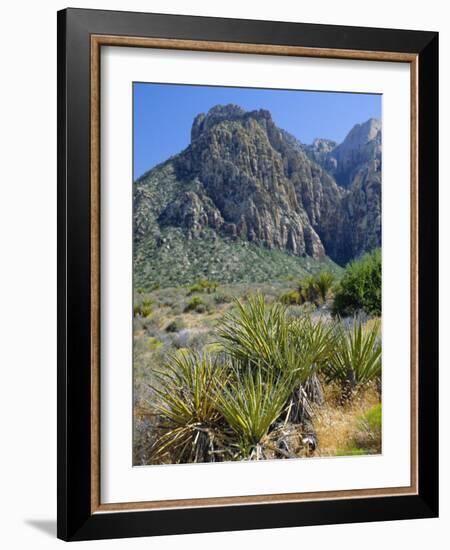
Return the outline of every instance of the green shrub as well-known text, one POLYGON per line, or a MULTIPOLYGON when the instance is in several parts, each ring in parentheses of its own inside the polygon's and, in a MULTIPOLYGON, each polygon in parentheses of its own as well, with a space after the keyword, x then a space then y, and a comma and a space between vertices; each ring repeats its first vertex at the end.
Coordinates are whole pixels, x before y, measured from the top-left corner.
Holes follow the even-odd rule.
POLYGON ((332 273, 328 271, 321 271, 315 278, 315 282, 316 288, 320 298, 321 298, 322 302, 325 302, 332 287, 334 282, 334 277, 332 273))
POLYGON ((363 309, 367 314, 381 316, 381 278, 382 274, 381 257, 381 249, 376 249, 371 253, 364 256, 359 260, 350 263, 346 268, 343 276, 336 291, 333 304, 333 314, 341 316, 350 316, 363 309))
POLYGON ((163 342, 162 342, 156 338, 151 336, 152 337, 148 337, 148 347, 150 351, 155 351, 159 349, 164 346, 163 342))
POLYGON ((152 300, 144 300, 139 304, 135 304, 133 308, 134 317, 135 316, 148 317, 152 314, 153 310, 152 306, 153 302, 152 300))
POLYGON ((233 300, 232 296, 222 293, 217 293, 214 297, 214 302, 217 304, 222 304, 231 303, 233 300))
POLYGON ((199 296, 193 296, 186 305, 184 309, 184 312, 194 311, 199 312, 205 311, 206 309, 206 304, 204 300, 199 296))
POLYGON ((314 276, 309 276, 299 281, 298 291, 301 295, 304 301, 313 303, 317 303, 318 301, 319 294, 316 283, 316 280, 314 276))
POLYGON ((381 436, 382 422, 382 412, 381 403, 376 405, 370 409, 363 415, 359 419, 359 429, 366 432, 373 434, 373 437, 376 438, 381 436))
POLYGON ((189 288, 188 293, 189 294, 198 293, 203 292, 203 288, 200 284, 196 283, 189 288))
POLYGON ((279 299, 281 303, 282 303, 286 305, 301 305, 304 301, 302 296, 299 291, 295 290, 293 290, 282 294, 279 299))
POLYGON ((185 328, 185 324, 183 320, 178 318, 174 320, 167 325, 165 329, 166 331, 171 333, 178 332, 183 329, 185 328))
POLYGON ((209 294, 213 293, 217 290, 218 284, 216 281, 205 279, 199 281, 193 285, 189 289, 188 294, 199 293, 205 292, 209 294))
POLYGON ((344 448, 338 450, 337 455, 342 456, 363 455, 381 453, 382 410, 381 402, 367 411, 357 419, 357 423, 348 445, 344 448))
POLYGON ((334 277, 332 273, 328 271, 323 271, 314 276, 312 275, 303 279, 298 282, 298 288, 297 292, 299 296, 299 301, 296 303, 300 304, 307 302, 313 303, 317 305, 321 302, 323 303, 327 300, 328 294, 332 287, 334 281, 334 277))

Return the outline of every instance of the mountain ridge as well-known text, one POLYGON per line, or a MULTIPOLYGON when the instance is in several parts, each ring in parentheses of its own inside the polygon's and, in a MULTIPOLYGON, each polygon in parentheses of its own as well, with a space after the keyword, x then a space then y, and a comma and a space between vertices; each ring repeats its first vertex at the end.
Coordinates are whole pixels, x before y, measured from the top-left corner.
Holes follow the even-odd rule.
POLYGON ((151 280, 148 263, 155 259, 169 234, 175 232, 184 239, 186 248, 207 235, 215 242, 243 243, 270 251, 277 250, 291 256, 321 262, 329 258, 340 265, 381 244, 381 123, 374 118, 355 126, 340 145, 319 137, 309 147, 275 124, 269 111, 262 109, 247 112, 237 105, 217 105, 205 113, 197 115, 192 124, 190 144, 184 150, 142 175, 134 184, 134 230, 135 266, 141 281, 151 280))

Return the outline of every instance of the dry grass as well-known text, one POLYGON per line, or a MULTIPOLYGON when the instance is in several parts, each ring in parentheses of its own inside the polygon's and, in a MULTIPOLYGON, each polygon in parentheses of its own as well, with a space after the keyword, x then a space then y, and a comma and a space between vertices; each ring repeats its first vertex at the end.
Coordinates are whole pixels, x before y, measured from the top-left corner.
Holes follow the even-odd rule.
POLYGON ((380 402, 379 394, 374 386, 370 386, 365 390, 356 395, 352 401, 344 405, 339 404, 340 391, 338 386, 329 385, 325 387, 325 404, 319 408, 317 406, 314 424, 318 440, 318 447, 313 456, 334 456, 347 454, 346 450, 349 450, 348 454, 352 454, 350 444, 354 440, 360 436, 359 431, 360 418, 369 410, 380 402))

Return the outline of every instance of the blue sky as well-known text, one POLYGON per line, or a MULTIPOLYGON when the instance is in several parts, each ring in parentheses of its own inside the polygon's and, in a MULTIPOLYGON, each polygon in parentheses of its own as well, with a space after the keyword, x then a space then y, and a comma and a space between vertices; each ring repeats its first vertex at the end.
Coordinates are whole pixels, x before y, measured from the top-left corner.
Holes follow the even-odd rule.
POLYGON ((278 126, 288 131, 304 143, 311 143, 317 136, 341 142, 354 125, 372 117, 381 118, 381 95, 345 93, 219 87, 164 84, 133 83, 134 112, 134 179, 154 166, 187 147, 190 141, 190 132, 193 120, 198 113, 205 113, 214 105, 233 103, 239 105, 245 110, 266 109, 270 111, 275 122, 278 126))

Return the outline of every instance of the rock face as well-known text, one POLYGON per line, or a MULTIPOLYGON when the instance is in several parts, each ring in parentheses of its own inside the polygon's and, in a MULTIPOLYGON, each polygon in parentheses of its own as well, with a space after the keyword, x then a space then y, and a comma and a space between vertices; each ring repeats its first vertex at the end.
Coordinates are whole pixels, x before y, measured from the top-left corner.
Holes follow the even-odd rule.
POLYGON ((335 159, 336 163, 335 168, 330 171, 340 185, 346 187, 350 187, 361 170, 365 171, 369 165, 373 165, 374 171, 380 171, 381 163, 381 121, 377 119, 369 119, 366 123, 355 125, 343 142, 334 148, 330 153, 330 159, 335 159))
POLYGON ((201 239, 205 232, 236 241, 244 241, 264 248, 280 250, 295 256, 319 259, 328 256, 340 265, 381 243, 381 124, 374 120, 355 126, 341 145, 325 139, 317 139, 309 146, 303 145, 291 135, 275 125, 269 112, 264 110, 246 112, 236 105, 219 105, 194 119, 190 145, 178 155, 144 175, 135 183, 134 198, 135 247, 143 254, 142 248, 149 239, 160 239, 160 233, 166 228, 177 228, 189 239, 201 239))
POLYGON ((340 215, 340 223, 333 224, 338 231, 336 239, 329 235, 324 236, 327 254, 341 264, 370 250, 381 245, 381 140, 382 136, 381 121, 377 119, 370 119, 364 123, 355 125, 340 145, 334 145, 328 140, 315 140, 311 146, 307 146, 305 150, 310 158, 316 161, 334 177, 339 186, 345 190, 341 204, 340 215))

